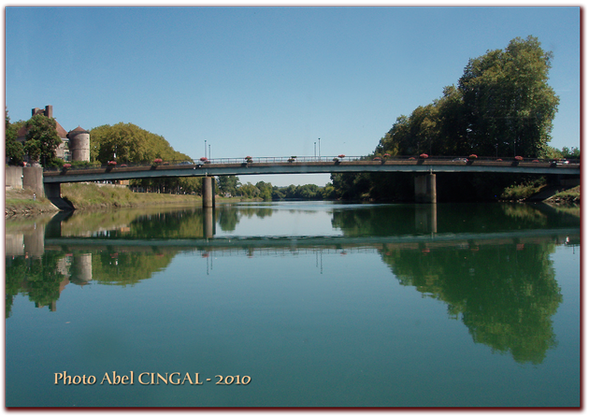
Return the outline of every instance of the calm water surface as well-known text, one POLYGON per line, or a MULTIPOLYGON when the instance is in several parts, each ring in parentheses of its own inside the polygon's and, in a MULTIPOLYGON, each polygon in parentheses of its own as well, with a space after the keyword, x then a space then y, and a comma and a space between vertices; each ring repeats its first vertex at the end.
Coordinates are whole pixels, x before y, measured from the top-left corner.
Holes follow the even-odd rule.
POLYGON ((177 407, 462 407, 580 407, 580 210, 556 210, 544 205, 461 204, 415 205, 350 205, 316 202, 220 205, 214 213, 197 208, 62 214, 53 217, 6 222, 6 405, 10 407, 177 407))

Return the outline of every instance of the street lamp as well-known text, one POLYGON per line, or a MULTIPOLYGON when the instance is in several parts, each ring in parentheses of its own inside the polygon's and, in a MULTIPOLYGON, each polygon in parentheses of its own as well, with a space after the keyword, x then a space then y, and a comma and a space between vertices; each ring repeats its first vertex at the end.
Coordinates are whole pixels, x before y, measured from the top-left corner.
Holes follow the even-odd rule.
POLYGON ((318 138, 318 144, 319 142, 318 151, 319 159, 321 158, 320 145, 320 140, 322 139, 318 138))
POLYGON ((205 138, 204 143, 204 147, 205 145, 204 151, 205 149, 204 156, 206 159, 207 155, 207 141, 205 138))

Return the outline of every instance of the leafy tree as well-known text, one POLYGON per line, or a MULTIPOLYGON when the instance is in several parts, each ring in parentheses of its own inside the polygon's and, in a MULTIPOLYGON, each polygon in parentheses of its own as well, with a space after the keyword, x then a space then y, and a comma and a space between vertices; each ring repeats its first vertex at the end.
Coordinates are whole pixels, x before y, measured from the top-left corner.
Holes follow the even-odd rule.
POLYGON ((56 128, 56 123, 55 119, 47 117, 43 115, 36 115, 27 121, 25 125, 28 130, 24 147, 25 151, 33 161, 40 161, 44 167, 60 165, 62 161, 56 157, 55 151, 62 142, 57 133, 56 128))
POLYGON ((259 191, 258 197, 261 198, 266 201, 270 201, 272 198, 272 187, 271 183, 267 183, 263 181, 259 181, 255 186, 259 191))
POLYGON ((240 196, 247 198, 255 198, 259 196, 260 192, 260 190, 254 185, 249 182, 245 183, 247 184, 243 184, 237 188, 236 193, 239 197, 240 196))
POLYGON ((511 41, 505 51, 497 50, 487 52, 484 56, 470 60, 459 82, 467 115, 467 128, 474 151, 484 155, 507 154, 537 157, 542 155, 550 138, 553 120, 556 113, 559 100, 554 91, 547 83, 552 53, 543 51, 537 38, 530 36, 525 40, 517 37, 511 41))
POLYGON ((190 160, 190 157, 174 150, 164 137, 149 132, 131 123, 119 123, 113 126, 105 125, 94 128, 89 132, 92 138, 91 155, 91 160, 97 160, 104 164, 116 157, 117 162, 122 163, 151 163, 155 158, 159 158, 169 161, 181 161, 190 160))
POLYGON ((6 154, 5 154, 9 164, 13 165, 17 165, 23 162, 24 153, 24 149, 23 144, 17 141, 17 126, 10 123, 10 119, 8 115, 8 110, 6 110, 5 127, 5 146, 6 154))
POLYGON ((563 147, 561 151, 561 153, 562 157, 567 158, 580 158, 581 154, 579 148, 575 147, 573 147, 569 149, 568 147, 563 147))
POLYGON ((239 184, 238 176, 232 175, 230 176, 222 176, 218 177, 217 182, 219 191, 223 194, 227 193, 231 195, 236 195, 237 188, 239 184))
POLYGON ((414 155, 424 152, 433 155, 465 155, 473 153, 483 156, 513 156, 540 157, 546 154, 553 121, 559 101, 552 88, 547 83, 552 53, 543 51, 537 38, 531 36, 526 39, 516 38, 511 41, 506 49, 489 51, 483 56, 470 60, 457 86, 444 87, 442 97, 431 104, 417 107, 410 116, 400 116, 389 131, 376 147, 375 154, 414 155))

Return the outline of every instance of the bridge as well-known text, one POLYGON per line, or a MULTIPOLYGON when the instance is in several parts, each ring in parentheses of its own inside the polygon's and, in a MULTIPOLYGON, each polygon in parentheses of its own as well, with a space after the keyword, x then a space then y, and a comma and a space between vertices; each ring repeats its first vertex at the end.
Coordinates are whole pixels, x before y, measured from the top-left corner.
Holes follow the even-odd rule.
POLYGON ((106 166, 80 169, 66 168, 59 170, 44 170, 43 182, 47 197, 60 197, 60 184, 71 182, 104 181, 159 178, 188 177, 203 177, 203 207, 214 207, 213 176, 241 175, 306 174, 330 173, 395 172, 411 172, 417 174, 415 178, 416 202, 436 203, 436 189, 435 174, 465 172, 510 173, 548 175, 565 175, 571 177, 580 177, 580 161, 568 163, 549 160, 505 158, 478 158, 474 159, 450 157, 430 157, 426 158, 406 157, 380 158, 352 157, 339 155, 327 157, 267 157, 236 159, 225 158, 175 162, 162 162, 158 160, 151 164, 133 165, 111 163, 106 166))

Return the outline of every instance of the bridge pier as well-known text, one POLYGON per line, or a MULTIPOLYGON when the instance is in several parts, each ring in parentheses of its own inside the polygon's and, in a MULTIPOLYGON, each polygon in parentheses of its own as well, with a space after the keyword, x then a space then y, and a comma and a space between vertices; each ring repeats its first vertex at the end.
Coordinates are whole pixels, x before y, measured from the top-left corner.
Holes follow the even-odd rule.
POLYGON ((43 185, 44 189, 45 197, 56 207, 61 210, 74 210, 75 208, 69 203, 61 197, 61 192, 60 183, 46 183, 43 185))
POLYGON ((428 173, 428 174, 416 176, 414 180, 415 188, 415 201, 419 203, 429 203, 433 204, 437 203, 436 184, 436 174, 428 173))
POLYGON ((215 182, 214 177, 206 176, 202 180, 202 190, 203 208, 215 208, 215 191, 214 193, 215 182))

